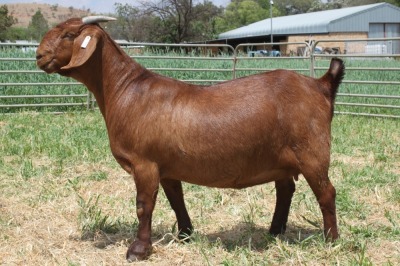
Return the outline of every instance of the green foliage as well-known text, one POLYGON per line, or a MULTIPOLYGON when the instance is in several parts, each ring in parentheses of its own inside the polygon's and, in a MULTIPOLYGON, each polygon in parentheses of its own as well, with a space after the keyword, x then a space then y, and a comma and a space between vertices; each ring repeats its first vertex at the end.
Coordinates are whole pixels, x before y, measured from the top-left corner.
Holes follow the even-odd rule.
POLYGON ((16 22, 16 19, 12 17, 12 16, 8 14, 8 9, 6 5, 2 5, 1 7, 0 5, 0 41, 3 42, 8 38, 7 33, 8 29, 16 22))
POLYGON ((223 11, 223 7, 216 7, 212 2, 208 1, 203 2, 198 4, 194 6, 193 13, 197 15, 194 20, 191 22, 191 26, 189 30, 189 37, 186 39, 189 41, 201 41, 215 39, 219 33, 216 24, 217 18, 221 15, 223 11))
POLYGON ((321 1, 317 0, 279 0, 275 2, 280 11, 285 15, 289 15, 305 13, 309 12, 310 9, 315 6, 321 4, 321 1))
POLYGON ((15 27, 9 27, 7 31, 7 39, 11 41, 20 40, 26 40, 30 38, 29 34, 29 30, 27 28, 15 27))
MULTIPOLYGON (((227 6, 223 15, 217 18, 216 23, 216 28, 219 33, 223 32, 243 26, 265 19, 270 17, 270 4, 266 5, 255 0, 234 0, 227 6)), ((280 15, 280 11, 273 5, 273 16, 275 17, 280 15)))
POLYGON ((32 19, 28 27, 28 31, 29 31, 31 35, 30 37, 35 40, 39 42, 47 31, 49 30, 49 26, 47 21, 44 17, 40 10, 38 10, 32 17, 32 19))

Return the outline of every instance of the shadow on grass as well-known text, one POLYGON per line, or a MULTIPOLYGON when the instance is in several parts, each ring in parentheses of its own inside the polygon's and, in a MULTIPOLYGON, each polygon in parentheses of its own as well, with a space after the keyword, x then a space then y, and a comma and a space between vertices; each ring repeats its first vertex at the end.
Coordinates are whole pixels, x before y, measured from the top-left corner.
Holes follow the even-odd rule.
POLYGON ((109 223, 107 227, 99 228, 82 228, 79 235, 72 236, 70 237, 76 241, 80 241, 93 242, 93 246, 94 246, 100 249, 104 249, 112 245, 129 245, 126 243, 129 243, 131 238, 135 236, 137 231, 138 225, 137 220, 130 222, 122 222, 118 221, 114 223, 109 223))
MULTIPOLYGON (((93 246, 103 250, 109 246, 116 245, 123 245, 128 247, 131 243, 135 240, 138 228, 138 224, 136 220, 133 222, 120 222, 114 226, 111 231, 106 232, 101 230, 94 231, 81 231, 80 235, 70 237, 77 241, 82 241, 93 242, 93 246)), ((166 245, 170 242, 177 238, 176 234, 171 232, 171 228, 166 226, 159 225, 153 228, 152 239, 153 244, 157 243, 161 245, 166 245)))
MULTIPOLYGON (((202 242, 217 243, 229 252, 233 252, 238 248, 250 248, 253 250, 263 251, 269 249, 269 246, 276 245, 278 239, 292 245, 305 245, 312 240, 324 241, 323 238, 322 230, 309 228, 298 227, 289 223, 286 233, 277 237, 271 235, 268 228, 253 225, 246 223, 238 223, 232 229, 219 231, 214 233, 204 234, 195 231, 190 238, 189 243, 202 242)), ((100 249, 104 249, 112 245, 123 245, 128 247, 135 239, 137 231, 137 221, 130 223, 119 223, 112 232, 97 231, 95 232, 81 232, 81 237, 75 237, 75 241, 84 241, 93 242, 93 246, 100 249)), ((173 241, 178 241, 176 232, 172 232, 170 227, 163 225, 158 225, 153 227, 152 242, 155 244, 164 246, 173 241)))
POLYGON ((269 233, 269 228, 252 225, 245 223, 239 223, 229 230, 222 230, 215 233, 207 234, 206 237, 210 242, 219 242, 228 251, 233 251, 237 248, 247 248, 252 247, 250 249, 262 251, 268 249, 271 245, 275 245, 278 239, 286 242, 289 244, 294 244, 303 243, 310 239, 320 238, 323 239, 322 230, 317 229, 303 228, 289 224, 285 234, 275 237, 269 233))

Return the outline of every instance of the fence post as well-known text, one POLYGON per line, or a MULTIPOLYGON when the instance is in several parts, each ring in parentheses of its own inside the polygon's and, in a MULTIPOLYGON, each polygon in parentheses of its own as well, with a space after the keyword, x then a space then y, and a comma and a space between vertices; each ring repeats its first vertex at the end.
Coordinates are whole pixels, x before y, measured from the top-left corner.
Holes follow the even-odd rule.
POLYGON ((237 78, 236 77, 236 66, 237 62, 236 51, 233 56, 233 79, 237 78))
POLYGON ((310 48, 309 46, 310 52, 310 76, 313 78, 315 78, 315 58, 314 54, 316 43, 314 40, 311 44, 310 48))
POLYGON ((87 110, 91 110, 93 109, 92 106, 92 94, 89 90, 87 93, 87 110))

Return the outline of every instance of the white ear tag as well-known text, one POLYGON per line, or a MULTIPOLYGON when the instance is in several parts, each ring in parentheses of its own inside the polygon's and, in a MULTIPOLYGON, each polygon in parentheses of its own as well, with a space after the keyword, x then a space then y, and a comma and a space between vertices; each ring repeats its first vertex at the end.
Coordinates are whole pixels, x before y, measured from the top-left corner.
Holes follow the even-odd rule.
POLYGON ((86 48, 91 38, 90 36, 86 36, 81 46, 81 48, 86 48))

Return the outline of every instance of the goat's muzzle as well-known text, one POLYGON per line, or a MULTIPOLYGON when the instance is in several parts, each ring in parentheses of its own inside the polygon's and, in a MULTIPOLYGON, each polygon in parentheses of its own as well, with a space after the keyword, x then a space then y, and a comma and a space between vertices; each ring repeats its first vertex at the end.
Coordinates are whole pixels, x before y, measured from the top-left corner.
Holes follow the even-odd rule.
POLYGON ((36 57, 36 62, 37 66, 48 74, 56 72, 54 61, 54 59, 39 52, 37 52, 36 57))

